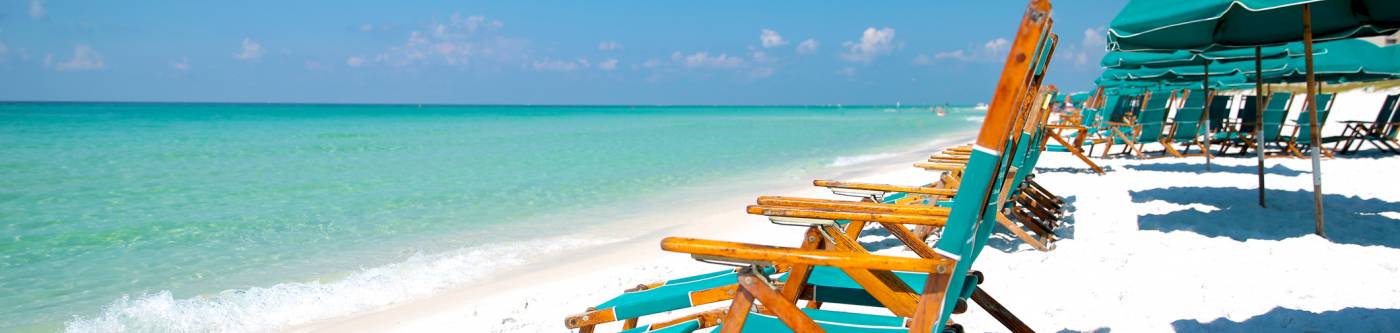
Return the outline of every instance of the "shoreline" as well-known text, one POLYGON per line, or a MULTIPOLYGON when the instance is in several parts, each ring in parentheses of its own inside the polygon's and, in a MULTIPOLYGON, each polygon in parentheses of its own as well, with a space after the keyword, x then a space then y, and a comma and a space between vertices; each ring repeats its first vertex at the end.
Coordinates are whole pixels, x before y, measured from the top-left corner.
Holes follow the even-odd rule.
MULTIPOLYGON (((680 219, 684 222, 652 229, 621 241, 569 250, 564 253, 537 257, 523 264, 494 271, 465 284, 385 308, 319 320, 287 328, 292 331, 308 332, 432 331, 468 327, 495 327, 500 331, 562 327, 564 316, 577 313, 638 284, 713 271, 715 266, 697 262, 685 256, 663 252, 657 246, 661 238, 678 235, 775 245, 792 245, 769 235, 791 233, 791 228, 773 225, 761 217, 746 214, 742 208, 759 195, 783 195, 813 197, 837 197, 826 190, 810 186, 810 178, 795 183, 784 179, 779 181, 760 181, 758 185, 724 184, 677 191, 702 194, 667 203, 682 208, 654 209, 626 217, 599 229, 645 225, 657 219, 680 219), (571 286, 595 286, 588 290, 579 290, 571 286)), ((973 129, 895 151, 867 151, 862 154, 842 157, 878 156, 868 160, 845 163, 832 162, 823 169, 803 172, 803 177, 906 183, 912 184, 934 177, 931 173, 909 167, 911 162, 944 148, 973 140, 977 132, 973 129)))

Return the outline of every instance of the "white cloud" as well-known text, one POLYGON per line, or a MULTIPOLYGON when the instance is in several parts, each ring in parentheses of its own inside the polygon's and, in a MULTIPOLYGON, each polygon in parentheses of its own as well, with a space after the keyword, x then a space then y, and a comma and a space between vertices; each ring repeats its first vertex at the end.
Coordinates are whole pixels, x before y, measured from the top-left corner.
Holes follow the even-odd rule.
POLYGON ((925 54, 919 53, 911 62, 912 64, 917 65, 928 65, 933 63, 935 59, 925 54))
POLYGON ((1000 54, 1005 52, 1003 51, 1009 43, 1008 39, 1002 38, 997 38, 984 43, 984 49, 990 54, 995 55, 1000 54))
POLYGON ((189 72, 190 66, 187 58, 183 57, 177 61, 172 61, 169 63, 169 67, 174 70, 181 72, 189 72))
POLYGON ((786 45, 788 42, 777 32, 773 30, 769 29, 761 29, 760 39, 761 45, 765 48, 769 48, 781 46, 786 45))
POLYGON ((373 24, 364 24, 359 27, 360 32, 366 32, 373 31, 375 27, 373 24))
POLYGON ((672 59, 676 61, 681 61, 686 67, 697 68, 736 68, 743 65, 743 59, 739 57, 734 57, 722 53, 716 56, 711 56, 706 52, 696 52, 689 55, 685 55, 680 52, 673 52, 672 59))
POLYGON ((103 59, 99 53, 87 45, 79 44, 74 46, 74 52, 72 58, 66 61, 59 62, 55 64, 51 55, 46 57, 45 62, 46 66, 52 65, 55 70, 60 71, 78 71, 99 70, 104 68, 105 64, 103 59))
POLYGON ((800 54, 808 54, 816 52, 819 46, 819 44, 816 40, 812 39, 807 39, 797 44, 796 51, 800 54))
POLYGON ((553 60, 547 58, 543 60, 534 62, 530 65, 534 70, 539 71, 566 72, 571 72, 580 69, 586 69, 590 67, 590 63, 584 59, 577 59, 572 61, 562 60, 553 60))
POLYGON ((611 58, 598 63, 597 67, 602 70, 607 71, 611 71, 616 69, 619 61, 615 58, 611 58))
POLYGON ((749 77, 754 78, 764 78, 771 77, 775 71, 772 67, 756 67, 748 72, 749 77))
POLYGON ((354 56, 346 58, 346 65, 353 68, 357 68, 363 66, 366 62, 366 58, 359 56, 354 56))
POLYGON ((425 30, 412 30, 403 45, 393 47, 367 60, 399 68, 411 66, 437 63, 455 66, 466 66, 477 63, 490 62, 500 62, 521 63, 529 67, 525 53, 526 41, 502 36, 495 32, 505 26, 503 22, 481 16, 462 16, 454 13, 448 22, 434 22, 426 25, 425 30))
POLYGON ((847 50, 842 55, 843 59, 854 62, 863 62, 867 63, 872 61, 879 56, 890 53, 894 48, 895 29, 887 28, 877 29, 873 27, 868 27, 862 34, 861 39, 857 42, 847 41, 842 44, 847 50))
POLYGON ((1086 67, 1092 64, 1094 69, 1098 68, 1097 62, 1106 52, 1106 36, 1104 27, 1086 29, 1083 33, 1083 38, 1080 45, 1081 48, 1074 58, 1076 66, 1081 68, 1086 67))
POLYGON ((242 42, 241 51, 234 54, 235 58, 240 60, 253 61, 259 60, 266 52, 259 43, 254 41, 249 38, 245 38, 242 42))
POLYGON ((660 67, 662 64, 661 60, 656 59, 650 59, 646 61, 641 65, 644 68, 652 69, 660 67))
POLYGON ((758 50, 752 50, 750 54, 750 58, 756 63, 770 63, 777 62, 775 58, 769 56, 766 52, 758 50))
POLYGON ((1004 60, 1009 44, 1009 40, 1002 38, 996 38, 982 43, 980 48, 969 45, 966 49, 961 49, 937 52, 930 56, 924 54, 920 54, 914 59, 914 64, 919 65, 928 65, 934 62, 946 60, 972 62, 992 62, 1004 60))
POLYGON ((44 2, 46 0, 30 0, 29 4, 28 13, 31 18, 40 18, 46 16, 46 10, 44 2))
POLYGON ((623 49, 623 45, 614 41, 603 41, 598 44, 597 49, 604 51, 615 51, 623 49))

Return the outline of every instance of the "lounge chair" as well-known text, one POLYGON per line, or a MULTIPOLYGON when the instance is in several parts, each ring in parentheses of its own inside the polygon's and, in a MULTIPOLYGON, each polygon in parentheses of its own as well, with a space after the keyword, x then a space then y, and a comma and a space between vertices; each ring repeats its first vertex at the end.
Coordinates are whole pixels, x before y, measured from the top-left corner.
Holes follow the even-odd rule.
POLYGON ((1387 96, 1378 112, 1375 120, 1370 122, 1358 121, 1350 121, 1342 122, 1347 125, 1343 132, 1345 140, 1339 143, 1340 151, 1334 145, 1334 150, 1344 154, 1351 151, 1353 142, 1357 142, 1356 150, 1361 148, 1361 143, 1369 142, 1379 150, 1394 153, 1400 153, 1400 142, 1396 142, 1393 129, 1400 121, 1400 94, 1387 96))
POLYGON ((1204 155, 1209 154, 1209 143, 1201 140, 1203 132, 1201 121, 1206 119, 1204 112, 1206 96, 1202 90, 1191 90, 1186 92, 1186 97, 1184 102, 1173 117, 1172 121, 1167 125, 1169 136, 1161 138, 1160 142, 1163 146, 1166 153, 1176 157, 1188 156, 1192 145, 1200 147, 1202 153, 1195 155, 1204 155), (1177 143, 1185 144, 1183 149, 1179 151, 1172 146, 1177 143))
MULTIPOLYGON (((1295 157, 1302 158, 1307 157, 1304 153, 1313 148, 1311 144, 1312 138, 1310 127, 1312 118, 1310 114, 1310 107, 1305 104, 1303 110, 1298 116, 1290 135, 1280 136, 1279 140, 1283 151, 1295 157)), ((1315 97, 1317 104, 1318 131, 1321 132, 1330 114, 1334 94, 1320 94, 1315 97)), ((1335 138, 1318 138, 1320 143, 1328 143, 1340 141, 1340 137, 1335 138)), ((1330 149, 1322 148, 1320 153, 1328 157, 1334 157, 1330 149)))
MULTIPOLYGON (((1171 91, 1157 91, 1149 94, 1147 101, 1140 112, 1128 122, 1120 122, 1111 123, 1113 134, 1112 143, 1125 145, 1124 153, 1132 151, 1137 158, 1146 158, 1143 148, 1145 144, 1160 141, 1163 133, 1168 103, 1173 95, 1171 91)), ((1105 158, 1109 149, 1105 148, 1105 158)))
POLYGON ((1292 94, 1287 92, 1277 92, 1270 95, 1265 102, 1265 107, 1263 111, 1262 128, 1262 138, 1257 137, 1258 133, 1251 131, 1242 131, 1240 136, 1235 138, 1233 143, 1241 148, 1241 153, 1247 153, 1249 149, 1261 149, 1262 145, 1266 145, 1270 143, 1277 143, 1286 117, 1291 104, 1292 94))
MULTIPOLYGON (((809 230, 809 235, 821 233, 833 242, 823 250, 775 247, 681 238, 668 238, 661 243, 664 250, 692 254, 697 260, 727 262, 744 265, 741 273, 758 271, 763 267, 786 265, 794 267, 789 279, 779 287, 759 273, 742 277, 734 300, 722 320, 720 332, 873 332, 896 331, 921 332, 943 332, 949 315, 966 292, 976 301, 978 274, 968 278, 969 269, 985 240, 984 228, 977 228, 989 215, 983 213, 994 198, 1005 199, 1010 179, 1018 172, 1012 166, 1017 144, 1028 144, 1017 131, 1020 116, 1013 112, 1019 96, 1015 89, 1022 84, 1013 68, 1008 68, 999 83, 998 96, 993 102, 975 149, 969 158, 960 190, 956 197, 942 237, 937 244, 937 249, 916 250, 920 258, 873 255, 840 236, 832 225, 816 223, 809 230), (800 281, 795 278, 803 265, 835 268, 845 273, 872 297, 877 299, 895 316, 880 316, 798 308, 796 297, 811 279, 800 281), (923 275, 922 286, 918 291, 894 271, 900 271, 923 275)), ((1048 27, 1048 4, 1042 0, 1034 2, 1023 22, 1011 56, 1026 58, 1026 37, 1041 35, 1027 28, 1048 27)))

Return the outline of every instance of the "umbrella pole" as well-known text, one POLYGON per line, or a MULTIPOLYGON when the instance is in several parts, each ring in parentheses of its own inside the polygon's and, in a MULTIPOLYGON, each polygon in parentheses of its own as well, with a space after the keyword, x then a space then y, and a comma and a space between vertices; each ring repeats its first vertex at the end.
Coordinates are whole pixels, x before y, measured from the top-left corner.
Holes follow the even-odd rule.
POLYGON ((1262 77, 1262 47, 1256 47, 1256 55, 1255 59, 1256 71, 1256 120, 1255 127, 1256 133, 1254 142, 1258 158, 1258 173, 1259 205, 1266 208, 1265 193, 1265 184, 1264 153, 1262 149, 1262 125, 1263 109, 1265 106, 1262 77))
POLYGON ((1310 4, 1303 4, 1303 36, 1307 75, 1307 103, 1311 120, 1309 129, 1311 136, 1310 141, 1311 147, 1312 172, 1315 207, 1315 220, 1316 234, 1325 238, 1322 200, 1320 158, 1319 129, 1316 99, 1316 86, 1313 59, 1313 40, 1310 8, 1310 4))
POLYGON ((1201 146, 1202 151, 1206 158, 1206 171, 1211 171, 1211 155, 1209 150, 1210 140, 1213 135, 1210 131, 1210 119, 1209 115, 1211 99, 1212 99, 1209 90, 1209 59, 1204 64, 1204 74, 1202 84, 1202 91, 1204 102, 1204 107, 1202 116, 1206 129, 1207 136, 1204 142, 1201 146))

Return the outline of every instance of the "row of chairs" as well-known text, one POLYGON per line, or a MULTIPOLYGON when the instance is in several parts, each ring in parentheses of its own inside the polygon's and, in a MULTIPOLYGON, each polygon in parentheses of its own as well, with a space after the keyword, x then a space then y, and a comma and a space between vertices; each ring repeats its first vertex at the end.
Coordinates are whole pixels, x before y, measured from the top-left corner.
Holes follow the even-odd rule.
MULTIPOLYGON (((1106 96, 1101 108, 1085 108, 1075 123, 1066 127, 1084 137, 1080 142, 1087 143, 1090 155, 1098 144, 1104 146, 1102 155, 1107 158, 1116 144, 1123 147, 1121 154, 1131 154, 1139 158, 1170 156, 1181 157, 1211 154, 1212 150, 1225 154, 1236 148, 1240 155, 1261 147, 1271 156, 1303 158, 1313 148, 1310 127, 1312 116, 1302 111, 1292 123, 1284 123, 1294 96, 1289 92, 1275 92, 1264 100, 1262 131, 1257 131, 1258 99, 1248 96, 1237 99, 1224 95, 1208 96, 1200 90, 1150 91, 1144 95, 1106 96), (1151 143, 1161 144, 1162 151, 1149 152, 1144 149, 1151 143), (1168 121, 1167 116, 1172 105, 1177 105, 1174 116, 1168 121), (1238 108, 1238 118, 1229 118, 1231 108, 1238 108), (1211 102, 1208 111, 1205 102, 1208 98, 1211 102), (1197 153, 1189 152, 1196 147, 1197 153)), ((1321 138, 1320 143, 1333 143, 1333 149, 1322 148, 1319 152, 1330 157, 1336 152, 1349 152, 1367 142, 1386 152, 1400 152, 1396 136, 1400 129, 1400 114, 1397 109, 1399 95, 1387 96, 1374 121, 1349 121, 1341 135, 1321 138)), ((1316 97, 1319 125, 1326 125, 1335 94, 1320 94, 1316 97)))
POLYGON ((622 321, 623 332, 689 332, 718 325, 717 332, 961 332, 961 328, 948 318, 967 309, 967 299, 981 306, 1013 332, 1032 331, 978 286, 985 277, 970 268, 998 225, 1041 250, 1049 250, 1065 202, 1034 182, 1032 173, 1045 139, 1051 93, 1039 87, 1058 38, 1050 32, 1049 1, 1033 0, 1022 22, 980 135, 974 144, 947 149, 913 166, 941 173, 937 179, 922 186, 912 186, 816 180, 813 184, 859 200, 841 200, 772 196, 759 197, 745 211, 766 217, 772 223, 804 228, 798 247, 778 247, 711 240, 671 237, 662 240, 662 250, 689 254, 697 260, 734 266, 738 268, 639 286, 582 313, 566 317, 566 327, 592 333, 599 324, 622 321), (915 256, 874 255, 856 240, 868 229, 884 229, 915 256), (640 317, 687 310, 693 313, 640 326, 640 317), (840 311, 840 307, 865 307, 885 314, 840 311), (705 310, 700 305, 725 302, 728 306, 705 310))

